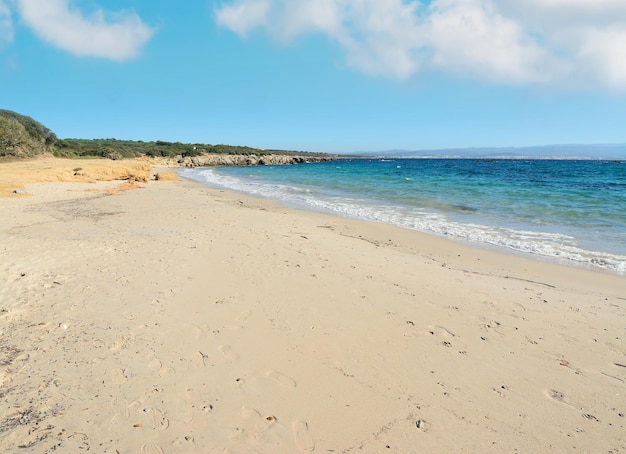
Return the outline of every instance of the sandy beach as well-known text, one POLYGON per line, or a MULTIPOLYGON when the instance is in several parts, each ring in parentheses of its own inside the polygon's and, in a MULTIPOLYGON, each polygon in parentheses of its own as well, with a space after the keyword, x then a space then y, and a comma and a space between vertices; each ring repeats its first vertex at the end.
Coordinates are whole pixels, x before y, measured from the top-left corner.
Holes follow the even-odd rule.
POLYGON ((270 201, 208 188, 192 181, 149 181, 130 191, 115 191, 122 182, 48 182, 25 185, 29 197, 0 197, 0 452, 47 453, 271 453, 325 452, 402 453, 466 452, 521 453, 547 452, 626 453, 626 277, 563 266, 476 248, 390 226, 288 209, 270 201))

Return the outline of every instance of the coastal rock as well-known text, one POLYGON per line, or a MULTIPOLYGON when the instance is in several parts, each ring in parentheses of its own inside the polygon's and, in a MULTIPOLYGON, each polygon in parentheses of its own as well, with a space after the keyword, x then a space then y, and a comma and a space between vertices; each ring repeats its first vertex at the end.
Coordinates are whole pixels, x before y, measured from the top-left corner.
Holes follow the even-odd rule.
POLYGON ((285 155, 265 155, 259 157, 255 155, 229 155, 208 154, 199 156, 179 158, 177 164, 187 168, 210 166, 245 166, 268 165, 287 165, 308 162, 321 162, 332 161, 334 158, 330 156, 307 156, 285 155))

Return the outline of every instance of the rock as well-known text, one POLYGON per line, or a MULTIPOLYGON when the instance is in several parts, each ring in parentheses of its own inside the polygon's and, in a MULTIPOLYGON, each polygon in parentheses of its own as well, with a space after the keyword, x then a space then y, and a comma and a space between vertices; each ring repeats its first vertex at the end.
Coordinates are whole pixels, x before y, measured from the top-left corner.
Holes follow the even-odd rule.
POLYGON ((179 166, 192 168, 194 167, 217 166, 244 166, 267 165, 288 165, 309 162, 323 162, 332 161, 334 158, 330 156, 308 156, 282 155, 265 155, 259 157, 255 155, 229 155, 207 154, 193 157, 181 157, 177 162, 179 166))

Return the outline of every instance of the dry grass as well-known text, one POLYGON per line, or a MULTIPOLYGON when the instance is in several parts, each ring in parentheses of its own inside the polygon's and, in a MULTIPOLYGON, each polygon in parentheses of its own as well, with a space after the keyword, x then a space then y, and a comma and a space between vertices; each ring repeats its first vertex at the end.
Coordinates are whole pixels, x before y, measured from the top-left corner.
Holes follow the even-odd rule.
POLYGON ((162 181, 177 181, 178 179, 177 174, 174 172, 164 171, 166 172, 158 172, 155 176, 155 180, 162 181))
POLYGON ((127 180, 129 189, 139 187, 133 183, 138 182, 146 182, 150 174, 150 164, 144 160, 130 160, 116 161, 100 159, 86 160, 80 160, 60 159, 48 156, 47 157, 25 160, 0 163, 0 197, 18 197, 13 191, 23 189, 28 184, 48 182, 81 182, 90 183, 99 181, 127 180))

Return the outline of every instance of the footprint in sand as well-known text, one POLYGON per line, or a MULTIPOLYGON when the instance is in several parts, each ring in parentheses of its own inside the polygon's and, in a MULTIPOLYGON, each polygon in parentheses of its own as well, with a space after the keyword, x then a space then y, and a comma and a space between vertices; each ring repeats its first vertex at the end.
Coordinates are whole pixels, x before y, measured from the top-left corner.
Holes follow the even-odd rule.
POLYGON ((206 338, 207 334, 207 333, 210 329, 209 327, 205 325, 203 326, 199 326, 195 324, 189 324, 188 326, 192 333, 193 333, 196 340, 201 340, 206 338))
POLYGON ((447 329, 443 327, 439 326, 429 326, 429 333, 434 336, 435 335, 444 339, 441 343, 446 347, 452 347, 452 343, 449 341, 453 338, 457 336, 447 329))
POLYGON ((124 384, 127 380, 124 370, 120 369, 116 369, 111 372, 111 377, 114 384, 118 384, 119 385, 124 384))
POLYGON ((227 361, 234 361, 238 359, 239 355, 235 352, 232 350, 231 346, 227 345, 220 345, 218 348, 219 350, 227 361))
POLYGON ((164 376, 175 374, 175 369, 168 365, 164 364, 156 358, 152 358, 152 359, 148 365, 148 368, 152 371, 157 374, 161 377, 166 377, 164 376))
POLYGON ((158 300, 157 299, 153 299, 151 302, 153 309, 156 313, 160 313, 164 311, 165 310, 162 303, 158 300))
POLYGON ((129 412, 129 405, 127 400, 121 397, 117 397, 112 400, 111 404, 111 408, 113 415, 112 421, 118 418, 124 418, 128 419, 130 415, 129 412))
POLYGON ((261 419, 261 414, 252 408, 241 407, 241 416, 243 420, 243 424, 239 427, 235 427, 228 436, 229 439, 234 440, 245 438, 258 441, 260 432, 257 431, 260 427, 261 419))
POLYGON ((123 349, 128 349, 131 343, 131 338, 128 336, 122 336, 119 340, 112 345, 109 348, 111 352, 117 352, 123 349))
POLYGON ((438 335, 447 338, 451 338, 456 337, 456 335, 447 329, 443 327, 437 326, 430 326, 429 329, 430 334, 433 335, 437 334, 438 335))
POLYGON ((151 411, 152 415, 153 425, 154 429, 159 430, 164 430, 168 428, 169 426, 169 421, 165 416, 165 414, 159 410, 155 409, 151 411))
POLYGON ((228 437, 232 440, 245 438, 246 442, 253 445, 258 445, 263 443, 265 439, 266 433, 273 426, 277 418, 271 415, 264 417, 255 409, 243 406, 241 409, 242 425, 234 429, 228 437))
POLYGON ((228 436, 229 439, 232 440, 241 439, 244 434, 243 428, 237 427, 235 428, 234 428, 228 436))
POLYGON ((310 452, 315 449, 315 444, 308 432, 308 423, 301 421, 297 421, 292 424, 292 426, 296 444, 299 449, 310 452))
POLYGON ((242 322, 249 318, 252 314, 253 313, 249 310, 247 310, 242 312, 241 312, 237 318, 237 321, 242 322))
POLYGON ((479 320, 481 329, 487 332, 494 332, 501 335, 505 335, 501 332, 497 330, 502 326, 500 322, 480 315, 477 319, 479 320))
POLYGON ((161 361, 155 358, 153 359, 152 359, 148 365, 148 368, 154 372, 157 373, 158 371, 162 366, 162 365, 161 361))
POLYGON ((189 388, 185 390, 184 395, 185 401, 187 405, 191 404, 191 407, 196 409, 205 413, 211 413, 214 409, 214 407, 208 394, 208 393, 195 389, 189 388))
POLYGON ((243 419, 247 421, 247 425, 257 430, 260 430, 264 428, 263 419, 260 413, 256 409, 246 407, 242 407, 241 411, 241 415, 243 419))
POLYGON ((160 377, 163 377, 175 374, 176 372, 174 368, 168 365, 163 365, 159 370, 158 374, 159 374, 160 377))
POLYGON ((266 376, 270 378, 280 385, 286 388, 294 388, 298 385, 292 378, 277 371, 273 370, 266 372, 266 376))
POLYGON ((137 406, 139 414, 144 413, 150 419, 151 423, 153 429, 158 430, 166 430, 169 426, 169 419, 165 415, 165 413, 157 409, 151 408, 150 407, 142 408, 140 402, 136 402, 130 405, 133 406, 137 406))
POLYGON ((160 446, 156 445, 143 445, 141 448, 141 454, 163 454, 163 451, 160 446))
POLYGON ((192 358, 192 363, 197 367, 206 367, 206 363, 208 359, 208 355, 207 355, 201 351, 196 351, 191 354, 192 358))

